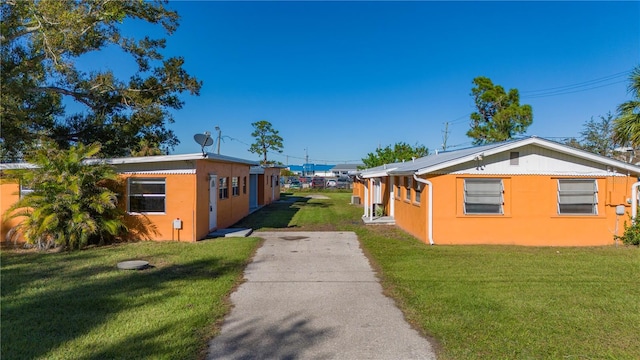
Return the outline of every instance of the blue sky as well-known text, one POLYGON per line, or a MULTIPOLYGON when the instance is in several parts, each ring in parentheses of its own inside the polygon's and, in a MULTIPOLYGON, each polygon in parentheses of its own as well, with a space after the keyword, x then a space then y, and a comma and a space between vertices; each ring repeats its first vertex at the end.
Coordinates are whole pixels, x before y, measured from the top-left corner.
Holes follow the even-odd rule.
POLYGON ((187 71, 204 82, 200 97, 184 96, 185 106, 175 113, 176 122, 170 126, 182 142, 172 153, 196 153, 201 149, 193 140, 193 134, 220 127, 223 135, 221 154, 249 159, 259 159, 247 151, 253 140, 251 122, 268 120, 284 139, 283 154, 269 154, 269 158, 287 164, 301 164, 307 154, 310 162, 333 164, 358 161, 377 148, 401 142, 425 145, 432 151, 442 147, 445 122, 449 122, 448 145, 450 149, 469 146, 471 140, 465 135, 474 106, 470 93, 474 76, 486 76, 507 89, 518 88, 522 103, 532 105, 535 119, 527 134, 553 138, 577 136, 588 119, 615 111, 617 105, 627 100, 628 71, 640 63, 640 2, 229 2, 187 1, 168 4, 181 15, 180 28, 169 38, 164 54, 184 56, 187 71))

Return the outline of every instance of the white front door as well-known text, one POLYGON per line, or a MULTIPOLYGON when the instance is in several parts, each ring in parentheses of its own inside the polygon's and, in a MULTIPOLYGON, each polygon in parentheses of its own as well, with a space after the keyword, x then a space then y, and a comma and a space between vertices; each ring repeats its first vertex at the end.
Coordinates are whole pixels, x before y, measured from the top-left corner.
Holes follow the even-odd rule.
POLYGON ((209 209, 209 230, 213 230, 217 228, 217 200, 218 196, 217 187, 217 175, 209 175, 210 186, 209 209))
POLYGON ((375 178, 373 181, 373 202, 374 204, 378 204, 382 203, 382 193, 381 182, 379 178, 375 178))

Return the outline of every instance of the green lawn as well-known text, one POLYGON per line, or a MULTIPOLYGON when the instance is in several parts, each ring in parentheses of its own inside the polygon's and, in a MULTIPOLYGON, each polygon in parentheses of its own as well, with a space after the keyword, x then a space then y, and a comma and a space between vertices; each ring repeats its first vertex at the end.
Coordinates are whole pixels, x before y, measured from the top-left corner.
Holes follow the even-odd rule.
MULTIPOLYGON (((322 192, 328 199, 307 198, 308 191, 282 196, 285 201, 263 208, 237 225, 262 230, 317 230, 356 231, 365 252, 379 273, 386 293, 394 298, 410 322, 423 333, 435 339, 440 359, 640 359, 640 250, 636 247, 546 248, 503 246, 428 246, 394 227, 361 225, 362 208, 348 204, 349 192, 322 192)), ((59 254, 2 252, 1 283, 1 355, 3 359, 98 359, 127 358, 194 359, 202 356, 207 340, 217 332, 216 325, 228 310, 226 296, 239 281, 243 268, 260 241, 254 238, 231 238, 195 243, 138 243, 59 254), (116 270, 117 262, 130 259, 145 259, 155 267, 142 271, 116 270)))
MULTIPOLYGON (((259 226, 265 229, 326 230, 350 230, 356 232, 365 252, 378 270, 387 294, 394 298, 412 324, 426 335, 436 339, 440 359, 640 359, 640 250, 636 247, 599 247, 577 248, 496 246, 429 246, 392 226, 361 226, 362 208, 348 204, 351 195, 347 193, 323 193, 329 200, 301 198, 289 205, 277 205, 282 211, 278 221, 272 222, 258 212, 247 221, 263 219, 259 226)), ((292 195, 304 197, 309 193, 301 192, 292 195)), ((273 207, 265 211, 276 211, 277 207, 273 207)))
POLYGON ((395 230, 365 229, 358 232, 360 240, 368 253, 381 270, 384 285, 389 295, 397 299, 410 322, 439 341, 441 359, 640 359, 640 252, 638 248, 623 247, 577 248, 545 248, 502 246, 427 246, 395 230))
POLYGON ((228 311, 227 296, 241 279, 242 270, 260 242, 255 238, 230 238, 191 243, 166 243, 148 242, 89 249, 72 253, 43 253, 3 251, 1 255, 1 355, 3 359, 134 359, 138 358, 171 359, 195 359, 202 356, 208 341, 217 331, 216 325, 228 311), (118 262, 133 259, 144 259, 154 267, 142 271, 118 270, 116 266, 118 262))

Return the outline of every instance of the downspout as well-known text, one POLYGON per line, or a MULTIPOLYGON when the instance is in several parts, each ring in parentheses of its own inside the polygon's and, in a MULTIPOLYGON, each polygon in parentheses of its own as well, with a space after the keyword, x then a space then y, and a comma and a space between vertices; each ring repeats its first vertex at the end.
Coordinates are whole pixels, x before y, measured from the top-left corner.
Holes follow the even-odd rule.
POLYGON ((363 185, 364 189, 363 194, 364 194, 363 205, 363 211, 364 209, 363 217, 368 217, 368 208, 369 210, 368 203, 369 196, 368 189, 368 179, 363 179, 363 185))
POLYGON ((369 202, 367 205, 369 213, 369 221, 373 222, 373 178, 369 178, 368 181, 369 186, 367 191, 369 192, 369 202))
POLYGON ((429 191, 428 192, 428 199, 429 197, 428 206, 428 217, 427 221, 428 225, 428 237, 430 245, 434 245, 433 234, 433 187, 432 183, 428 180, 419 178, 414 172, 413 177, 416 181, 424 184, 428 186, 429 191))
POLYGON ((390 216, 393 217, 395 216, 395 193, 394 189, 395 183, 395 177, 393 176, 389 176, 390 180, 389 182, 390 186, 390 216))
POLYGON ((631 199, 632 215, 632 219, 634 222, 637 214, 638 196, 638 187, 640 187, 640 182, 635 182, 637 183, 632 184, 631 189, 632 201, 631 199))

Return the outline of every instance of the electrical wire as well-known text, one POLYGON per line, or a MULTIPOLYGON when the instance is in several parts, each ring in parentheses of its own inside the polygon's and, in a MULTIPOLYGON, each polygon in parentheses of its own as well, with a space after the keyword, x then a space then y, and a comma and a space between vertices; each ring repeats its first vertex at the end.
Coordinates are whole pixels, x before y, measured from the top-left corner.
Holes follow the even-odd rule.
POLYGON ((538 98, 556 96, 592 90, 608 86, 619 84, 627 81, 626 79, 632 70, 625 71, 602 77, 573 84, 536 90, 526 90, 518 92, 522 95, 522 98, 538 98))

